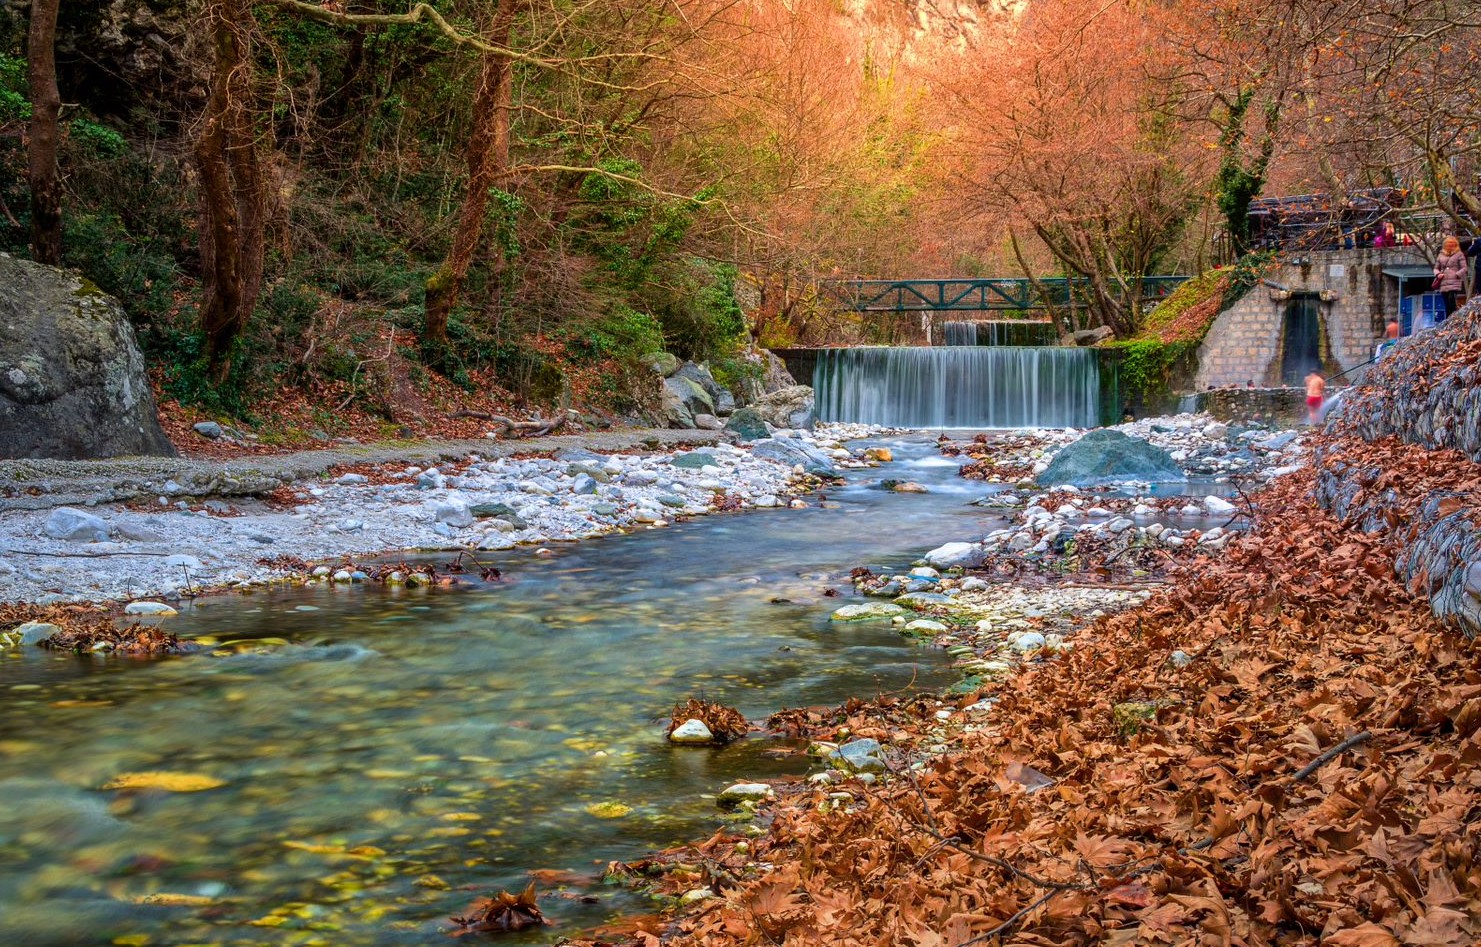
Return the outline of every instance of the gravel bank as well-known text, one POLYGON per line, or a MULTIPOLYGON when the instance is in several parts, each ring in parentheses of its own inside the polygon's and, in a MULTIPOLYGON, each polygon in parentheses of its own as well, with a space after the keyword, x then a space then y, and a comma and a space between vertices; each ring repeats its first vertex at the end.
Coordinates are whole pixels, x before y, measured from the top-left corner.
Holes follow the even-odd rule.
POLYGON ((841 441, 870 433, 867 429, 839 426, 814 433, 786 432, 743 449, 720 442, 713 432, 641 431, 494 443, 489 441, 335 450, 253 460, 248 464, 148 460, 88 464, 12 462, 4 466, 24 492, 0 512, 0 601, 44 604, 153 598, 175 599, 201 588, 262 585, 295 573, 286 557, 323 561, 425 550, 496 550, 661 525, 677 516, 796 503, 803 473, 828 473, 834 463, 856 463, 841 441), (534 451, 554 451, 552 457, 519 457, 534 451), (669 447, 659 454, 618 452, 669 447), (354 472, 330 475, 345 464, 357 465, 354 472), (675 443, 697 449, 673 451, 675 443))

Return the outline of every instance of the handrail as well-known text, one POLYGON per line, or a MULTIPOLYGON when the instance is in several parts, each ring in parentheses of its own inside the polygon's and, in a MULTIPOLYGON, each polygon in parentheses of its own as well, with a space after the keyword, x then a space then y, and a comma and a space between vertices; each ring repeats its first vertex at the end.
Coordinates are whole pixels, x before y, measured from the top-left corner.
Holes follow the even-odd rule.
MULTIPOLYGON (((819 281, 818 287, 853 312, 943 312, 1041 309, 1069 305, 1078 293, 1090 286, 1090 280, 1083 278, 1050 277, 1034 280, 1010 278, 906 279, 843 279, 819 281), (1035 283, 1045 290, 1042 297, 1035 283)), ((1164 299, 1190 276, 1156 275, 1141 278, 1142 298, 1150 300, 1164 299)))

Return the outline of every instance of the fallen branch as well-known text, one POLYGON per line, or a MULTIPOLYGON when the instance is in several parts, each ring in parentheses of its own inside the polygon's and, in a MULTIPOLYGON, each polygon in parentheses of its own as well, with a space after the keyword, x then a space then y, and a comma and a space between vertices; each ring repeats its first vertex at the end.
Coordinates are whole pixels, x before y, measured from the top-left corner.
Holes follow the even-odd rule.
POLYGON ((1365 730, 1346 739, 1325 751, 1291 777, 1290 782, 1294 783, 1306 779, 1327 763, 1349 750, 1372 739, 1374 735, 1371 731, 1365 730))

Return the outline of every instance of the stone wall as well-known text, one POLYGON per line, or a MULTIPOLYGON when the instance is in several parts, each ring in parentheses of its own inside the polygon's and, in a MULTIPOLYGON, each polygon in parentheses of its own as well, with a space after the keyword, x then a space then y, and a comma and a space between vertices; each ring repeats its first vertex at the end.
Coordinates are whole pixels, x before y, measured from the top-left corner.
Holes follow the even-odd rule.
MULTIPOLYGON (((1278 265, 1265 275, 1267 280, 1294 293, 1325 293, 1329 300, 1318 303, 1321 323, 1321 358, 1329 375, 1352 369, 1368 361, 1388 319, 1398 315, 1398 282, 1382 274, 1384 266, 1427 264, 1423 257, 1410 248, 1317 251, 1306 253, 1278 265)), ((1287 300, 1273 298, 1276 290, 1259 283, 1237 303, 1217 317, 1199 350, 1200 367, 1194 383, 1197 391, 1252 382, 1257 386, 1279 386, 1287 300)))
POLYGON ((1481 463, 1481 299, 1465 306, 1438 328, 1399 341, 1393 350, 1368 369, 1362 382, 1346 392, 1332 421, 1336 429, 1357 434, 1370 441, 1389 435, 1428 449, 1455 448, 1481 463))
POLYGON ((1198 393, 1182 406, 1186 411, 1206 412, 1223 422, 1241 422, 1259 421, 1285 426, 1305 425, 1308 421, 1304 388, 1226 388, 1198 393))
MULTIPOLYGON (((1481 303, 1467 305, 1440 327, 1403 341, 1368 370, 1362 382, 1347 391, 1328 420, 1328 432, 1357 435, 1369 441, 1394 436, 1420 450, 1456 449, 1481 463, 1481 303)), ((1393 488, 1381 485, 1384 472, 1333 459, 1321 465, 1316 494, 1321 504, 1366 532, 1390 532, 1400 548, 1394 569, 1428 596, 1436 616, 1474 636, 1481 631, 1481 527, 1473 492, 1434 492, 1427 496, 1414 515, 1403 515, 1393 488)))

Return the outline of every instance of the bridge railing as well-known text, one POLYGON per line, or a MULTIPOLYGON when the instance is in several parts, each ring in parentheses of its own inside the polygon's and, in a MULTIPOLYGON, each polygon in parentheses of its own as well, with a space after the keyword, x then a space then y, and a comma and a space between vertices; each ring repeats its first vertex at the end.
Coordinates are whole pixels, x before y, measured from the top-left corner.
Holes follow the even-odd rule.
MULTIPOLYGON (((1058 308, 1071 306, 1090 285, 1087 279, 1055 277, 1036 280, 1004 278, 867 280, 828 280, 819 282, 819 290, 849 311, 899 313, 922 312, 975 312, 1058 308)), ((1161 275, 1144 277, 1142 281, 1142 299, 1153 301, 1165 298, 1190 277, 1161 275)))

